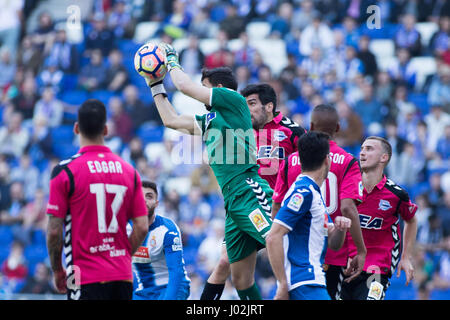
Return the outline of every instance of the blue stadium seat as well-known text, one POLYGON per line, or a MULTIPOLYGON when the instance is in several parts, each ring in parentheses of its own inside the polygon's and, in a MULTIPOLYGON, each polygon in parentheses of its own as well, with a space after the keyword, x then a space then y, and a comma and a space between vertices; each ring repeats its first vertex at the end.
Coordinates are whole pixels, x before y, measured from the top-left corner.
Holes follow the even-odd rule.
POLYGON ((46 244, 44 243, 45 244, 40 244, 34 245, 34 244, 26 246, 24 250, 24 255, 27 261, 44 261, 47 257, 48 256, 46 244))
POLYGON ((428 98, 427 94, 423 93, 413 93, 415 92, 408 94, 408 100, 416 106, 421 113, 422 115, 427 114, 429 113, 430 109, 430 107, 427 98, 428 98))
POLYGON ((69 90, 71 91, 66 91, 62 92, 59 98, 59 99, 68 104, 73 105, 79 105, 83 103, 87 98, 88 100, 88 96, 87 92, 80 90, 69 90))
POLYGON ((35 230, 32 235, 32 243, 36 245, 46 245, 46 235, 44 231, 42 230, 35 230))
POLYGON ((450 289, 444 290, 439 290, 435 289, 437 290, 432 290, 430 293, 430 300, 450 300, 450 289))
POLYGON ((52 148, 52 150, 55 156, 62 160, 64 159, 68 159, 72 156, 76 154, 78 152, 78 148, 72 144, 64 143, 60 144, 54 144, 52 148))
POLYGON ((69 91, 74 90, 77 88, 78 80, 78 76, 74 74, 65 74, 63 77, 61 85, 61 90, 64 91, 69 91))
POLYGON ((116 44, 117 48, 121 51, 124 57, 129 56, 133 56, 134 58, 134 55, 137 50, 142 44, 137 43, 132 40, 126 39, 119 39, 121 40, 116 40, 116 44))
POLYGON ((8 248, 13 239, 13 235, 12 231, 10 227, 5 225, 0 225, 0 247, 6 247, 8 248))
POLYGON ((55 127, 51 129, 51 135, 53 143, 53 145, 63 143, 70 143, 70 145, 73 141, 74 135, 73 130, 73 126, 69 125, 60 125, 62 126, 55 127))
POLYGON ((89 98, 94 99, 100 100, 102 102, 107 106, 110 98, 114 96, 115 95, 113 92, 106 90, 96 90, 98 91, 94 91, 90 94, 89 98))
POLYGON ((145 144, 152 142, 160 142, 163 140, 164 128, 163 126, 156 127, 152 126, 142 125, 137 131, 137 135, 142 141, 145 144))

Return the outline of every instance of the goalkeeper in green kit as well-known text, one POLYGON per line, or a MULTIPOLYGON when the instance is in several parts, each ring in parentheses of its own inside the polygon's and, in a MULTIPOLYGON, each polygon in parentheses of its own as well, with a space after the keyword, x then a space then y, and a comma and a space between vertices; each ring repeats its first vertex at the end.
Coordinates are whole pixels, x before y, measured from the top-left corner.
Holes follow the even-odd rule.
POLYGON ((209 113, 199 116, 179 115, 169 101, 161 79, 154 80, 144 77, 151 90, 158 111, 165 126, 185 133, 201 135, 206 146, 209 163, 216 177, 223 194, 226 214, 225 229, 225 239, 227 252, 231 266, 232 282, 242 300, 258 300, 262 299, 254 279, 257 251, 265 247, 265 238, 273 224, 270 216, 272 191, 267 182, 258 175, 259 167, 256 162, 256 146, 250 114, 245 98, 237 92, 237 83, 230 68, 217 68, 209 70, 202 70, 202 85, 193 82, 180 66, 177 53, 172 46, 161 42, 160 47, 165 55, 167 69, 175 87, 184 94, 205 104, 209 113))

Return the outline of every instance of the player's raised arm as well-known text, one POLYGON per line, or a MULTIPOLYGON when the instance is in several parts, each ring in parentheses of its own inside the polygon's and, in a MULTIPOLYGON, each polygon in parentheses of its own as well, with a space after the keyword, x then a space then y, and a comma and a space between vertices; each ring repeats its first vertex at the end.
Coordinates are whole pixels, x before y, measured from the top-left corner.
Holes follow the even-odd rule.
POLYGON ((164 43, 159 44, 166 58, 166 64, 173 83, 178 90, 184 94, 205 104, 206 105, 210 105, 211 95, 211 89, 197 83, 192 80, 183 70, 179 62, 178 58, 178 54, 174 48, 171 45, 164 43))

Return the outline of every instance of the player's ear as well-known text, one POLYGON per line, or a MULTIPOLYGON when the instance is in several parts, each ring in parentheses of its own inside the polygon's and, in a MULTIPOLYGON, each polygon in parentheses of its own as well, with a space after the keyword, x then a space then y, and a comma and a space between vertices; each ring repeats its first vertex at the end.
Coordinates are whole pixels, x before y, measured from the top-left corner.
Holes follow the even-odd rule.
POLYGON ((335 133, 339 132, 340 130, 340 125, 341 124, 337 123, 335 133))
POLYGON ((155 208, 158 207, 159 203, 159 200, 156 200, 155 203, 155 208))
POLYGON ((79 126, 78 122, 75 122, 74 124, 73 131, 75 135, 76 133, 76 135, 80 134, 79 126))
POLYGON ((269 103, 265 105, 265 108, 268 113, 273 114, 273 112, 274 106, 272 102, 269 102, 269 103))

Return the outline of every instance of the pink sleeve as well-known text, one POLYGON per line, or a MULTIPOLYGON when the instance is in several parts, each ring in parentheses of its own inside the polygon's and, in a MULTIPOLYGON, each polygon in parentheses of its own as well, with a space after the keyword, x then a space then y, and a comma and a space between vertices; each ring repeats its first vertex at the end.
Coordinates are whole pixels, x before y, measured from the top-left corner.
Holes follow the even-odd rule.
POLYGON ((416 204, 412 203, 411 200, 406 201, 401 201, 399 208, 399 212, 403 220, 407 221, 413 218, 418 208, 416 204))
POLYGON ((339 198, 342 199, 353 199, 359 202, 362 202, 362 180, 358 162, 354 162, 350 168, 346 173, 341 183, 339 198))
POLYGON ((134 218, 147 215, 148 214, 146 205, 144 197, 142 190, 142 186, 141 179, 138 173, 136 172, 135 171, 136 177, 136 187, 134 191, 133 198, 133 207, 129 215, 130 218, 134 218))
POLYGON ((67 174, 64 170, 57 166, 52 173, 52 179, 50 180, 49 197, 47 208, 47 213, 59 218, 65 218, 68 210, 69 193, 70 187, 70 182, 67 174))
POLYGON ((287 177, 285 175, 285 166, 287 165, 286 161, 281 161, 279 165, 279 168, 273 194, 272 199, 274 202, 281 203, 283 200, 286 193, 288 189, 287 177))

